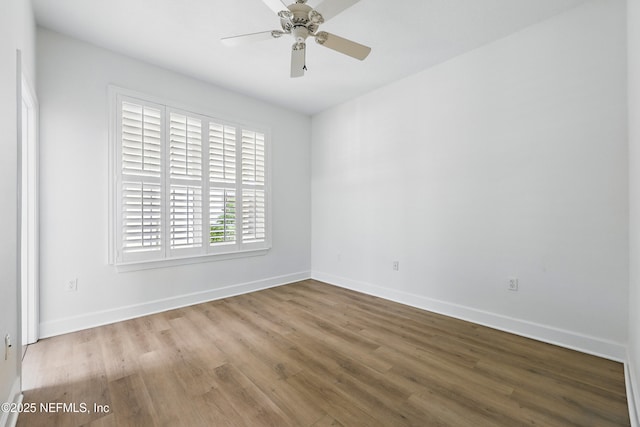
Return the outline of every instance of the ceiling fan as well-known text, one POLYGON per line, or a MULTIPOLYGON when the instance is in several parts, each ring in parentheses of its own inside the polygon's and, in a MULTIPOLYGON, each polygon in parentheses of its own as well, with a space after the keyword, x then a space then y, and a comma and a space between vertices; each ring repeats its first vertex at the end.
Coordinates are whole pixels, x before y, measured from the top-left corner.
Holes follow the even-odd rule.
POLYGON ((371 48, 324 31, 318 31, 319 26, 359 1, 360 0, 325 0, 314 9, 306 4, 308 0, 298 0, 287 6, 283 0, 263 0, 263 2, 279 16, 282 30, 277 30, 254 33, 222 38, 221 40, 224 44, 232 46, 280 37, 284 35, 292 35, 295 41, 292 47, 291 66, 291 77, 302 77, 306 68, 306 38, 313 37, 321 45, 357 59, 363 60, 370 54, 371 48))

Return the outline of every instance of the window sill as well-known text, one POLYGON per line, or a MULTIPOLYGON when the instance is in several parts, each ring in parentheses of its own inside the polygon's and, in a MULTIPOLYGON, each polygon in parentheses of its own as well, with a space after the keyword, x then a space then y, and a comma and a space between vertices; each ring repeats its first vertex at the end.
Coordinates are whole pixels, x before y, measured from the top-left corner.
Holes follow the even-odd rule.
POLYGON ((220 261, 257 256, 263 256, 267 254, 270 249, 253 249, 251 250, 237 251, 226 253, 220 253, 205 255, 201 255, 150 261, 140 261, 124 263, 120 263, 114 264, 118 273, 152 269, 172 267, 202 263, 220 261))

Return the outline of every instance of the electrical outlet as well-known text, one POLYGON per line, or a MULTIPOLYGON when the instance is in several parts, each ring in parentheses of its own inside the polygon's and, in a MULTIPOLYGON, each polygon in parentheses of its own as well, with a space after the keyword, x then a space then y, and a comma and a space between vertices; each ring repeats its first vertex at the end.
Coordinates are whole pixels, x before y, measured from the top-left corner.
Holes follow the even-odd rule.
POLYGON ((76 278, 73 279, 68 281, 65 286, 65 290, 68 292, 76 292, 77 290, 77 285, 78 279, 76 278))
POLYGON ((508 290, 513 291, 518 291, 518 279, 516 278, 509 278, 508 286, 508 290))
POLYGON ((395 271, 399 271, 399 261, 393 261, 393 270, 395 271))

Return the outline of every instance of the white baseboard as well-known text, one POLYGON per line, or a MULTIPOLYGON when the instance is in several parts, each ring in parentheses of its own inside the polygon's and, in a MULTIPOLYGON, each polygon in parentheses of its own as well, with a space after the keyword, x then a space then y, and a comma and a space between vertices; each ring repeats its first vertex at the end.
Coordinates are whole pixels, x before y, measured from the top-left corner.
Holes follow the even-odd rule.
POLYGON ((640 427, 640 419, 638 410, 640 409, 640 402, 638 402, 638 398, 640 398, 640 391, 638 388, 637 377, 635 367, 633 363, 633 359, 627 354, 627 361, 624 367, 626 389, 631 427, 640 427))
MULTIPOLYGON (((21 392, 21 380, 18 376, 14 381, 9 397, 6 401, 2 400, 1 402, 5 402, 12 403, 14 407, 18 407, 22 403, 23 395, 21 392)), ((18 417, 19 411, 9 412, 0 411, 0 426, 7 427, 15 427, 18 417)))
POLYGON ((402 291, 391 289, 349 279, 317 271, 312 271, 311 275, 313 279, 414 307, 464 320, 507 332, 586 353, 620 362, 624 362, 626 358, 626 346, 623 344, 577 333, 570 331, 481 310, 402 291))
POLYGON ((143 316, 178 308, 243 294, 308 279, 310 278, 310 272, 306 271, 281 276, 273 277, 251 282, 244 283, 178 296, 96 312, 42 322, 40 324, 40 339, 117 322, 143 316))

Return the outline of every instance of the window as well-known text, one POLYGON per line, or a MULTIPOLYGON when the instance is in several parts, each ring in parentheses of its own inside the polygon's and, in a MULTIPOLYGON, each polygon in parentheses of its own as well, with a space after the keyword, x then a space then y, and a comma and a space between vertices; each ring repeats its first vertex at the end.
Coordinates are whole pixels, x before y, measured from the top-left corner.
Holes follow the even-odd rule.
POLYGON ((112 88, 111 170, 113 175, 111 192, 113 215, 111 226, 112 261, 116 264, 150 262, 234 254, 252 254, 256 251, 264 251, 270 247, 269 224, 269 172, 268 167, 269 133, 259 127, 236 123, 188 111, 118 89, 112 88))

